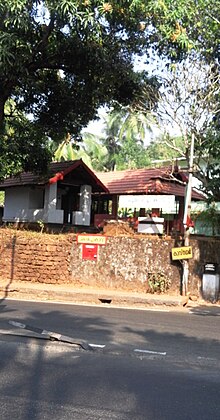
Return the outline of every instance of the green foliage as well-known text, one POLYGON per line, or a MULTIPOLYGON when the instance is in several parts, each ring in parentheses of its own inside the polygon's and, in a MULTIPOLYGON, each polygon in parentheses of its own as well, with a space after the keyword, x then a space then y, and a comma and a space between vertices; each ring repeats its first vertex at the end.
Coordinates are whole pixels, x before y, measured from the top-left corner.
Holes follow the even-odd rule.
POLYGON ((149 272, 147 276, 147 280, 149 288, 150 293, 165 293, 169 290, 171 283, 171 281, 166 277, 164 273, 158 272, 149 272))
MULTIPOLYGON (((194 47, 208 59, 217 59, 219 52, 219 11, 218 2, 214 3, 207 0, 198 0, 195 8, 195 0, 173 0, 108 0, 0 0, 0 124, 1 132, 0 143, 1 151, 6 154, 6 161, 1 157, 1 175, 11 172, 29 168, 41 169, 41 162, 45 163, 48 159, 46 139, 51 138, 58 143, 69 133, 77 140, 80 132, 96 115, 97 109, 104 104, 111 104, 116 101, 125 106, 131 103, 135 97, 139 95, 142 88, 143 75, 135 73, 133 69, 133 56, 147 54, 150 48, 164 57, 166 54, 177 60, 194 47), (19 129, 17 139, 15 133, 11 134, 7 127, 12 118, 17 121, 19 111, 31 116, 31 122, 25 124, 24 138, 22 142, 19 129), (15 113, 7 113, 7 101, 13 98, 16 104, 15 113), (32 153, 35 146, 34 161, 30 162, 32 153), (45 149, 46 158, 41 155, 45 149), (30 141, 31 145, 23 144, 30 141)), ((22 126, 21 121, 12 124, 22 126)), ((139 128, 139 136, 144 134, 139 128)))
POLYGON ((78 159, 77 150, 73 145, 71 142, 71 136, 68 134, 64 140, 60 143, 58 147, 54 152, 54 161, 65 161, 78 159))
POLYGON ((9 117, 5 119, 4 125, 4 129, 0 130, 0 179, 12 175, 16 174, 22 171, 31 171, 37 173, 42 173, 46 172, 48 164, 51 160, 51 154, 48 145, 48 140, 43 131, 35 127, 34 123, 27 119, 22 113, 17 111, 13 102, 12 102, 7 105, 7 110, 9 117))
POLYGON ((56 150, 54 156, 54 160, 69 160, 82 158, 85 163, 94 170, 101 171, 113 170, 116 166, 117 170, 126 169, 140 168, 148 165, 150 161, 146 156, 146 149, 142 139, 149 128, 150 121, 147 117, 140 113, 129 113, 128 108, 114 111, 109 113, 105 120, 104 135, 99 137, 87 132, 82 133, 82 141, 78 145, 71 141, 71 137, 66 137, 56 150), (139 122, 141 122, 140 127, 141 134, 139 131, 139 122))
POLYGON ((184 154, 184 150, 182 150, 182 153, 177 153, 177 148, 179 150, 183 149, 183 142, 181 137, 173 137, 173 138, 172 142, 176 144, 176 149, 172 149, 166 142, 167 136, 168 135, 162 135, 162 136, 150 142, 150 143, 147 147, 146 154, 148 158, 150 161, 159 160, 172 161, 179 157, 182 157, 184 154))
POLYGON ((208 208, 200 213, 196 216, 196 221, 198 221, 201 229, 201 227, 205 230, 211 228, 211 233, 213 236, 218 235, 220 234, 220 214, 217 208, 216 207, 215 203, 212 203, 212 204, 208 206, 208 208))
POLYGON ((82 138, 82 142, 79 144, 72 142, 70 136, 67 136, 54 152, 54 161, 60 161, 82 159, 84 163, 92 169, 98 171, 102 171, 106 170, 105 164, 108 160, 108 152, 106 147, 101 144, 95 136, 89 133, 83 133, 82 138))
POLYGON ((213 202, 220 202, 220 165, 219 161, 220 151, 220 137, 218 124, 219 124, 217 120, 215 120, 209 130, 208 130, 204 139, 203 146, 199 151, 202 157, 203 155, 206 163, 205 170, 201 171, 200 169, 200 178, 203 183, 202 189, 207 196, 207 200, 209 203, 213 202))
POLYGON ((0 175, 2 176, 28 169, 36 169, 40 171, 48 159, 47 140, 51 138, 58 143, 70 132, 76 142, 82 127, 86 126, 95 116, 98 108, 102 105, 116 100, 126 105, 130 102, 140 89, 141 76, 134 74, 132 61, 134 53, 141 52, 145 42, 143 34, 137 27, 141 17, 145 15, 146 9, 143 2, 112 1, 109 3, 102 0, 91 1, 67 0, 45 0, 41 1, 9 0, 6 2, 0 1, 0 130, 0 148, 5 157, 1 154, 0 175), (7 104, 12 98, 16 106, 8 111, 7 104), (21 122, 21 115, 31 115, 30 121, 21 122), (45 158, 41 155, 45 150, 45 158), (23 141, 21 135, 23 129, 23 141), (35 151, 33 156, 33 146, 35 151))
POLYGON ((5 197, 5 193, 2 191, 0 191, 0 206, 3 206, 4 204, 5 197))
MULTIPOLYGON (((173 59, 178 58, 186 51, 196 50, 197 52, 208 60, 218 60, 219 56, 220 34, 220 11, 218 2, 213 2, 209 0, 186 0, 153 0, 148 2, 153 26, 159 28, 161 40, 159 48, 162 51, 167 50, 172 55, 173 59)), ((151 37, 157 42, 158 34, 156 30, 151 37)))
POLYGON ((90 166, 93 170, 98 171, 106 171, 106 164, 107 166, 109 156, 108 155, 108 151, 106 146, 100 143, 99 139, 95 136, 89 133, 83 133, 82 138, 82 143, 79 148, 78 154, 88 166, 90 166))
POLYGON ((143 143, 137 141, 133 138, 125 138, 122 143, 122 145, 119 152, 118 153, 115 157, 115 162, 117 170, 130 169, 143 168, 150 165, 150 159, 147 158, 146 149, 143 144, 143 143))
POLYGON ((108 151, 108 163, 106 166, 108 170, 114 170, 115 168, 118 170, 139 168, 148 166, 150 161, 146 154, 146 149, 144 145, 144 140, 150 131, 153 120, 149 113, 145 114, 137 111, 129 107, 123 107, 125 108, 116 109, 110 112, 106 118, 104 130, 104 136, 99 139, 106 147, 108 151))
MULTIPOLYGON (((0 27, 0 82, 4 100, 0 106, 4 106, 5 100, 13 96, 20 108, 26 112, 31 112, 38 125, 45 128, 45 133, 55 139, 55 135, 63 137, 68 132, 75 134, 93 118, 98 107, 104 103, 115 99, 125 104, 129 102, 138 88, 139 81, 132 68, 132 53, 140 52, 144 41, 143 34, 138 29, 138 22, 146 9, 140 1, 135 6, 130 0, 129 14, 127 8, 122 10, 126 3, 113 1, 109 3, 100 0, 94 1, 61 0, 57 1, 20 1, 1 2, 0 7, 2 19, 0 27)), ((4 108, 0 110, 0 123, 3 119, 4 108)))

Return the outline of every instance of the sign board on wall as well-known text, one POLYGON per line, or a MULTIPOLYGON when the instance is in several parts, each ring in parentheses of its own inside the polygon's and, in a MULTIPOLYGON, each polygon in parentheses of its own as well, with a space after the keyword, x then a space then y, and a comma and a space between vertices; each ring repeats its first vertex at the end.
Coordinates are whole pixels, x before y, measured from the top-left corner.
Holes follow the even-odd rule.
POLYGON ((107 239, 108 238, 104 236, 99 234, 78 234, 77 237, 77 244, 81 245, 82 253, 82 259, 88 260, 97 261, 98 257, 98 252, 100 244, 101 246, 106 245, 107 239))
POLYGON ((172 248, 172 260, 177 260, 188 259, 192 258, 192 247, 190 246, 186 246, 184 247, 180 247, 172 248))
POLYGON ((77 243, 80 244, 93 244, 102 245, 106 245, 107 239, 107 237, 102 235, 92 234, 78 234, 77 237, 77 243))
POLYGON ((157 208, 162 209, 162 211, 172 213, 172 212, 176 213, 176 206, 175 195, 151 195, 145 194, 147 195, 123 195, 119 196, 119 207, 122 208, 136 208, 136 209, 140 208, 144 208, 148 209, 157 208))

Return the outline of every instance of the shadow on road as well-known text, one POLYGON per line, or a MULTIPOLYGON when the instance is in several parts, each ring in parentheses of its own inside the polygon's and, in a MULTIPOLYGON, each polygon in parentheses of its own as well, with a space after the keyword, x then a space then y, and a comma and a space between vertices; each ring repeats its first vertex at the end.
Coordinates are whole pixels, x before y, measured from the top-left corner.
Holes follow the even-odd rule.
MULTIPOLYGON (((1 406, 8 409, 2 416, 4 420, 13 418, 25 420, 36 419, 73 419, 82 420, 86 419, 155 420, 167 420, 171 418, 181 420, 197 418, 201 420, 217 420, 219 415, 219 405, 216 405, 219 400, 219 381, 210 376, 200 376, 198 367, 187 369, 180 364, 169 364, 166 360, 137 358, 126 355, 120 356, 105 353, 74 351, 70 345, 64 352, 57 342, 48 346, 48 342, 42 340, 40 344, 36 344, 30 339, 27 344, 19 342, 6 346, 0 337, 1 406), (204 406, 200 401, 207 401, 208 397, 209 403, 204 406)), ((49 310, 47 306, 40 305, 39 309, 25 314, 25 304, 23 304, 24 315, 20 322, 73 336, 75 331, 81 331, 81 338, 93 341, 102 340, 107 343, 115 340, 115 329, 118 324, 118 315, 115 310, 107 310, 104 315, 94 316, 86 306, 81 314, 69 313, 69 308, 63 306, 61 310, 49 310)), ((182 353, 189 354, 193 351, 196 355, 211 354, 212 348, 216 353, 219 349, 219 338, 198 338, 179 332, 179 326, 171 332, 152 327, 149 313, 144 312, 143 326, 141 330, 134 318, 132 325, 131 320, 133 315, 129 313, 128 318, 120 322, 119 329, 128 337, 133 336, 140 337, 146 348, 159 350, 162 343, 179 356, 180 362, 182 353)), ((191 326, 193 317, 189 316, 187 323, 191 326)), ((15 305, 13 317, 18 320, 15 305)), ((170 318, 173 314, 162 315, 170 318)))
MULTIPOLYGON (((193 371, 193 366, 188 370, 177 365, 169 366, 165 359, 149 360, 140 358, 112 355, 81 351, 75 352, 69 347, 64 353, 57 343, 48 347, 48 342, 42 341, 40 345, 31 345, 31 339, 27 344, 17 343, 8 347, 0 346, 1 400, 3 407, 7 407, 7 419, 12 418, 27 420, 34 419, 38 420, 52 418, 56 420, 61 419, 110 419, 131 420, 135 419, 166 420, 173 418, 180 420, 197 418, 201 420, 209 419, 217 420, 219 414, 216 403, 219 393, 219 381, 207 376, 205 386, 198 374, 199 369, 193 371), (208 399, 209 403, 204 407, 200 402, 208 399)), ((95 340, 99 331, 104 342, 111 342, 115 340, 114 332, 118 318, 108 311, 104 316, 95 316, 85 308, 85 312, 80 316, 68 313, 68 309, 56 310, 51 310, 50 305, 44 304, 41 309, 32 311, 19 320, 23 323, 50 330, 55 328, 59 332, 74 336, 74 331, 80 331, 84 339, 95 340)), ((134 323, 129 327, 130 319, 125 318, 120 327, 126 334, 140 336, 148 348, 158 348, 161 342, 169 343, 169 348, 174 350, 181 360, 181 352, 189 353, 193 350, 199 354, 203 351, 207 353, 212 348, 219 348, 219 340, 213 339, 198 338, 177 332, 158 331, 150 325, 148 312, 145 312, 143 322, 147 323, 142 330, 134 323)), ((15 307, 14 316, 18 321, 15 307)))
POLYGON ((190 313, 194 314, 192 315, 207 316, 220 316, 220 306, 218 306, 213 304, 211 305, 200 305, 196 307, 192 308, 190 308, 190 313))

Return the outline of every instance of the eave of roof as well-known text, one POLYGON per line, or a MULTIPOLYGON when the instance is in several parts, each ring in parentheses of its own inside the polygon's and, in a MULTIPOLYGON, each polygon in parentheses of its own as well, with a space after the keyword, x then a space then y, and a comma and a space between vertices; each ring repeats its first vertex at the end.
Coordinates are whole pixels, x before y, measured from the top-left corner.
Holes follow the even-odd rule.
POLYGON ((53 162, 49 165, 48 174, 44 176, 40 176, 29 172, 24 172, 16 176, 10 177, 6 179, 0 183, 0 189, 3 190, 10 187, 25 186, 32 186, 34 185, 43 186, 49 183, 50 184, 54 183, 60 180, 62 181, 65 176, 78 168, 83 168, 88 175, 93 179, 94 183, 98 186, 100 191, 107 193, 110 191, 108 189, 93 171, 80 159, 75 161, 53 162))
MULTIPOLYGON (((60 169, 54 176, 49 179, 49 184, 51 184, 64 179, 65 176, 79 167, 83 167, 90 176, 95 180, 96 184, 100 186, 103 190, 104 192, 109 193, 108 189, 102 182, 98 177, 81 159, 73 161, 69 161, 69 166, 68 161, 64 162, 56 162, 54 163, 60 164, 60 169)), ((52 163, 51 166, 53 165, 52 163)))
MULTIPOLYGON (((169 194, 177 196, 184 197, 185 195, 186 181, 185 183, 186 178, 184 174, 184 181, 176 179, 172 174, 172 167, 166 168, 149 168, 140 169, 109 172, 101 172, 97 173, 98 176, 107 187, 108 187, 110 194, 120 195, 129 194, 169 194)), ((204 195, 192 189, 192 199, 204 200, 204 195)), ((180 172, 180 176, 182 179, 182 175, 180 172)))

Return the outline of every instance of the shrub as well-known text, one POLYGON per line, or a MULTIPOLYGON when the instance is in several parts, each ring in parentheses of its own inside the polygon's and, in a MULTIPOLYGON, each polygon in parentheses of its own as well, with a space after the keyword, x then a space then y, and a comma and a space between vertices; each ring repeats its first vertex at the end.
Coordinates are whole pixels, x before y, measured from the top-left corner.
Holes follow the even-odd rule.
POLYGON ((164 273, 158 272, 154 273, 150 272, 152 273, 148 273, 147 279, 148 285, 148 291, 151 293, 164 293, 168 291, 170 287, 171 283, 171 281, 166 277, 164 273))

